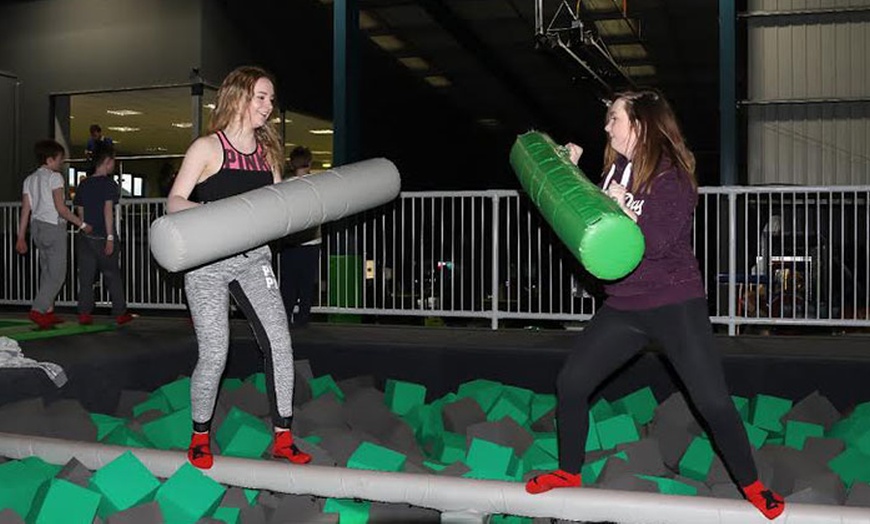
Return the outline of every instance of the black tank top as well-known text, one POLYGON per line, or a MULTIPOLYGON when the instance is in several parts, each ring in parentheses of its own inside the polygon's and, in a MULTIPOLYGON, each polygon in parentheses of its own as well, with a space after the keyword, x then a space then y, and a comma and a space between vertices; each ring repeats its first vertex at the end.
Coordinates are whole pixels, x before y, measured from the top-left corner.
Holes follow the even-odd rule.
POLYGON ((222 131, 217 131, 217 135, 222 145, 223 161, 220 169, 213 175, 195 186, 190 199, 202 203, 215 201, 269 185, 274 182, 273 173, 265 155, 263 147, 258 143, 256 151, 250 154, 241 153, 231 144, 222 131))

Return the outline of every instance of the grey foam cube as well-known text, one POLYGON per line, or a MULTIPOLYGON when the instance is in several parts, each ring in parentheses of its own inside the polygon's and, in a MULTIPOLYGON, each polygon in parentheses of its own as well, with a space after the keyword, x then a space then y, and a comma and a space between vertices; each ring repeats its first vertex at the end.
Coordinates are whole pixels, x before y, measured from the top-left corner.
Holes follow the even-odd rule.
POLYGON ((442 417, 445 430, 459 434, 466 434, 468 427, 486 421, 486 414, 475 399, 471 397, 466 397, 456 401, 444 405, 442 412, 442 417))
POLYGON ((837 505, 838 503, 834 497, 830 494, 819 490, 813 487, 809 487, 785 497, 785 501, 789 503, 826 505, 837 505))
POLYGON ((127 427, 137 432, 141 433, 144 425, 148 423, 166 416, 166 414, 158 410, 148 410, 128 422, 127 427))
POLYGON ((463 463, 459 461, 457 461, 440 471, 435 474, 441 476, 453 476, 460 477, 471 470, 469 467, 463 463))
POLYGON ((294 412, 294 427, 296 432, 301 435, 317 434, 325 428, 349 429, 344 417, 343 405, 336 399, 333 393, 328 393, 303 405, 294 412))
POLYGON ((259 505, 257 506, 249 506, 241 509, 240 514, 240 519, 241 524, 267 524, 272 513, 271 510, 259 505))
POLYGON ((731 483, 733 482, 727 469, 721 459, 718 455, 714 455, 712 463, 706 479, 706 484, 711 487, 718 484, 731 483))
POLYGON ((408 459, 417 458, 422 459, 423 455, 420 449, 412 428, 402 420, 398 420, 390 430, 390 432, 384 440, 384 443, 389 447, 406 455, 408 459))
POLYGON ((800 501, 808 503, 833 504, 842 505, 846 499, 846 488, 843 482, 839 476, 833 472, 827 472, 815 476, 800 478, 795 481, 793 496, 812 488, 812 493, 803 494, 803 498, 811 496, 831 501, 832 502, 809 502, 809 499, 800 501))
POLYGON ((230 391, 221 391, 218 402, 228 411, 234 407, 258 417, 266 416, 270 414, 270 409, 268 399, 266 394, 260 392, 256 387, 253 382, 244 382, 240 387, 230 391))
POLYGON ((305 359, 294 360, 294 369, 296 381, 301 381, 308 382, 314 378, 313 371, 309 361, 305 359))
POLYGON ((376 524, 384 524, 431 523, 435 524, 441 522, 441 515, 439 511, 402 504, 390 504, 379 502, 372 502, 370 506, 369 517, 369 523, 376 524))
POLYGON ((294 438, 294 442, 299 449, 312 456, 311 464, 323 466, 335 466, 337 465, 336 461, 328 451, 317 445, 300 438, 298 439, 294 438))
POLYGON ((830 471, 826 464, 820 463, 809 459, 799 450, 783 446, 766 445, 756 454, 773 467, 773 475, 768 485, 772 489, 783 496, 787 496, 793 493, 796 481, 800 478, 808 478, 817 476, 830 471))
POLYGON ((657 439, 653 437, 649 437, 639 441, 625 444, 621 444, 617 446, 617 451, 624 451, 628 457, 628 461, 634 473, 656 476, 664 476, 669 472, 666 466, 660 450, 660 445, 657 439))
POLYGON ((0 511, 0 524, 25 524, 25 520, 14 511, 8 508, 0 511))
POLYGON ((337 382, 338 387, 345 395, 347 399, 352 398, 358 391, 367 390, 376 390, 376 383, 374 377, 370 375, 363 375, 342 380, 337 382))
MULTIPOLYGON (((639 477, 632 473, 624 473, 607 479, 598 481, 597 486, 602 489, 655 493, 659 491, 656 483, 639 477)), ((625 462, 619 460, 613 462, 625 462)))
POLYGON ((531 429, 536 432, 552 432, 556 430, 555 419, 555 407, 544 414, 531 424, 531 429))
POLYGON ((829 430, 833 424, 840 420, 842 416, 839 412, 827 398, 821 395, 818 391, 815 391, 794 405, 790 411, 782 418, 783 422, 791 420, 821 425, 825 427, 825 430, 829 430))
POLYGON ((728 482, 726 483, 720 483, 711 486, 710 490, 711 496, 717 498, 734 499, 741 500, 744 498, 736 485, 732 482, 728 482))
POLYGON ((687 429, 696 424, 696 420, 683 395, 679 392, 675 392, 657 406, 654 412, 653 424, 656 426, 666 426, 687 429))
POLYGON ((695 487, 697 490, 697 496, 703 497, 707 497, 711 496, 711 490, 705 483, 689 478, 678 475, 674 475, 674 479, 685 484, 695 487))
POLYGON ((627 461, 616 458, 607 460, 598 477, 596 480, 595 484, 599 486, 606 486, 618 479, 636 473, 640 473, 634 470, 633 464, 627 461))
POLYGON ((664 463, 671 471, 679 471, 679 463, 686 450, 696 436, 686 428, 677 425, 671 426, 664 424, 660 421, 656 421, 651 431, 651 438, 654 438, 659 444, 660 453, 664 463))
POLYGON ((358 431, 342 430, 331 428, 319 432, 319 435, 322 439, 318 446, 328 452, 333 458, 338 466, 346 466, 348 459, 356 450, 363 441, 375 442, 378 440, 373 437, 365 435, 358 431))
POLYGON ((68 399, 63 399, 48 405, 45 409, 45 416, 50 420, 50 435, 56 438, 93 442, 97 441, 97 427, 93 422, 88 411, 84 409, 78 400, 68 399))
POLYGON ((150 394, 148 392, 136 390, 122 390, 120 394, 118 404, 115 410, 115 416, 122 418, 133 418, 133 408, 149 399, 150 394))
POLYGON ((226 523, 222 520, 212 517, 204 517, 196 521, 196 524, 224 524, 226 523))
POLYGON ((368 433, 375 436, 382 441, 387 440, 396 425, 403 421, 384 404, 383 393, 372 388, 363 390, 358 390, 354 396, 347 398, 343 406, 343 417, 350 428, 368 433))
POLYGON ((278 494, 268 491, 261 491, 257 499, 257 505, 273 510, 277 508, 281 503, 284 497, 282 494, 278 494))
POLYGON ((827 438, 811 437, 806 439, 803 451, 803 455, 817 462, 826 464, 845 450, 845 444, 842 440, 833 438, 827 438))
POLYGON ((35 398, 20 401, 5 405, 0 408, 0 432, 5 432, 25 435, 42 436, 50 435, 50 425, 49 421, 45 415, 45 407, 41 398, 35 398))
POLYGON ((157 502, 150 502, 150 503, 139 505, 121 512, 112 514, 107 517, 106 524, 161 524, 165 521, 163 515, 157 502))
POLYGON ((513 418, 506 416, 495 422, 485 422, 474 424, 468 427, 466 432, 467 442, 467 446, 470 446, 473 439, 477 438, 515 449, 516 456, 522 456, 528 448, 534 441, 534 437, 514 420, 513 418))
POLYGON ((75 458, 71 458, 65 465, 56 476, 56 478, 62 479, 84 488, 88 489, 89 483, 93 473, 89 470, 75 458))
POLYGON ((245 508, 250 506, 247 497, 245 495, 244 490, 238 487, 229 487, 225 492, 223 498, 220 503, 220 507, 239 508, 245 508))
POLYGON ((870 507, 870 484, 859 482, 854 482, 851 487, 845 502, 845 506, 856 507, 870 507))
POLYGON ((321 514, 321 508, 312 497, 300 495, 285 495, 282 499, 271 515, 269 521, 271 523, 279 524, 294 522, 317 522, 321 514))

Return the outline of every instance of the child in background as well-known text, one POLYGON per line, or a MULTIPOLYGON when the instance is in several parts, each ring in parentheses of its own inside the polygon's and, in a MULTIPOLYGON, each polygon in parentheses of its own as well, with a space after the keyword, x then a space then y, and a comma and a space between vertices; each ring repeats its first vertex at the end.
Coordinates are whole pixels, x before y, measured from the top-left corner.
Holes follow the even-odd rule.
POLYGON ((29 317, 41 329, 48 329, 61 322, 54 312, 54 301, 65 281, 67 265, 67 222, 73 223, 80 229, 90 233, 91 227, 84 220, 74 215, 65 204, 64 180, 60 172, 65 156, 64 146, 53 140, 43 140, 36 143, 34 150, 40 167, 25 179, 23 186, 21 211, 16 246, 17 253, 24 254, 28 251, 26 236, 28 224, 32 225, 31 233, 34 244, 39 251, 40 281, 29 317))
POLYGON ((81 182, 77 190, 74 201, 78 215, 92 224, 92 230, 88 233, 77 235, 76 242, 80 287, 78 306, 79 314, 79 324, 88 325, 93 323, 92 313, 95 306, 93 286, 99 270, 102 274, 108 289, 112 305, 112 313, 119 325, 129 323, 134 317, 126 311, 126 300, 119 263, 119 251, 114 229, 114 206, 119 202, 120 192, 118 185, 110 175, 115 169, 115 155, 112 146, 104 145, 97 148, 93 155, 94 173, 81 182))

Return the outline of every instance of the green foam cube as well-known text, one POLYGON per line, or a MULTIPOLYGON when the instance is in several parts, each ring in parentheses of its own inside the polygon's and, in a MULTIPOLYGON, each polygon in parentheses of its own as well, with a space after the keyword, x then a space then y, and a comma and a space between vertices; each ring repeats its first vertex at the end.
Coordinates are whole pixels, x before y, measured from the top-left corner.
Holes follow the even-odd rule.
POLYGON ((751 402, 751 420, 752 424, 769 432, 782 433, 784 429, 783 425, 780 419, 791 410, 794 401, 778 397, 766 395, 757 395, 751 402))
POLYGON ((126 510, 137 505, 150 502, 159 487, 160 483, 132 452, 127 451, 95 472, 90 479, 89 487, 95 492, 102 495, 102 502, 99 508, 100 517, 126 510))
POLYGON ((94 521, 101 498, 99 494, 62 479, 51 479, 42 501, 34 503, 29 521, 35 522, 35 524, 76 523, 89 524, 94 521))
POLYGON ((240 516, 241 511, 239 508, 223 507, 219 507, 213 512, 212 518, 219 520, 227 524, 238 524, 242 522, 240 516))
POLYGON ((347 467, 351 469, 373 470, 377 471, 398 472, 402 470, 407 459, 405 455, 385 447, 368 442, 362 442, 348 460, 347 467))
POLYGON ((125 426, 121 426, 108 434, 102 442, 106 444, 110 444, 126 447, 149 448, 154 445, 143 435, 125 426))
POLYGON ((476 400, 484 412, 488 412, 496 401, 501 395, 503 386, 500 383, 484 379, 478 379, 461 384, 457 392, 458 398, 463 398, 470 397, 476 400))
POLYGON ((737 410, 739 416, 743 422, 749 422, 750 414, 750 404, 749 399, 745 397, 732 395, 731 397, 736 410, 737 410))
POLYGON ((653 419, 655 410, 658 405, 650 387, 645 387, 634 392, 620 399, 613 403, 613 409, 619 413, 629 414, 637 424, 642 425, 646 424, 653 419))
POLYGON ((557 399, 555 395, 549 394, 536 394, 532 400, 530 414, 530 422, 535 422, 555 408, 557 403, 557 399))
POLYGON ((60 466, 56 468, 35 457, 35 460, 24 460, 12 461, 0 464, 0 510, 10 508, 23 518, 27 516, 35 499, 40 491, 40 488, 59 472, 60 466))
POLYGON ((344 401, 345 395, 332 377, 333 376, 327 374, 310 380, 309 383, 312 394, 312 398, 317 398, 331 391, 339 401, 344 401))
POLYGON ((338 499, 330 498, 325 503, 323 513, 338 513, 340 516, 340 524, 365 524, 369 521, 370 502, 366 501, 357 501, 349 499, 338 499))
POLYGON ((526 517, 511 515, 494 515, 488 520, 489 524, 533 524, 533 519, 526 517))
POLYGON ((467 475, 473 478, 508 479, 515 477, 518 473, 519 462, 513 449, 474 437, 469 447, 466 458, 465 463, 471 470, 467 475))
POLYGON ((848 444, 846 445, 852 445, 864 435, 870 431, 870 415, 863 410, 859 412, 853 412, 850 416, 834 424, 828 432, 828 436, 832 438, 839 438, 848 444))
POLYGON ((705 482, 714 459, 714 452, 711 444, 708 439, 701 437, 695 437, 686 450, 679 463, 679 470, 681 475, 701 482, 705 482))
POLYGON ((529 389, 516 386, 503 385, 502 390, 502 395, 506 395, 514 398, 518 404, 525 406, 530 410, 533 401, 535 397, 535 393, 529 389))
MULTIPOLYGON (((235 390, 242 386, 244 382, 240 379, 236 378, 227 378, 222 381, 221 389, 224 391, 230 392, 235 390)), ((262 392, 265 394, 265 391, 262 392)))
POLYGON ((97 428, 97 440, 101 441, 109 435, 113 431, 120 427, 124 426, 126 422, 124 419, 98 413, 90 413, 90 417, 92 421, 97 428))
POLYGON ((619 444, 638 441, 640 437, 637 426, 633 418, 628 415, 618 415, 599 422, 597 422, 596 427, 601 446, 601 448, 606 450, 615 448, 619 444))
POLYGON ((744 422, 743 424, 747 434, 749 441, 753 448, 758 449, 764 445, 769 436, 768 432, 754 425, 744 422))
POLYGON ((446 464, 442 464, 437 462, 425 460, 423 463, 424 466, 436 472, 443 471, 447 466, 446 464))
POLYGON ((441 411, 437 407, 430 405, 420 405, 415 407, 402 418, 411 426, 414 431, 415 436, 420 444, 432 441, 438 442, 444 432, 443 420, 441 411))
POLYGON ((784 442, 785 445, 796 449, 803 450, 806 439, 810 437, 822 437, 824 434, 824 427, 821 425, 798 421, 790 420, 786 422, 784 442))
POLYGON ((487 421, 497 421, 507 416, 515 420, 519 425, 524 426, 529 422, 530 402, 526 403, 524 398, 513 395, 507 392, 503 392, 498 398, 487 413, 487 421))
POLYGON ((619 459, 624 461, 628 461, 628 455, 624 452, 619 452, 608 457, 603 457, 595 461, 583 465, 581 471, 581 475, 584 483, 591 484, 596 482, 608 460, 614 460, 619 459))
POLYGON ((264 372, 258 372, 260 373, 255 373, 247 377, 244 382, 252 383, 257 390, 261 393, 266 394, 266 378, 264 372))
POLYGON ((148 399, 141 403, 134 406, 132 411, 134 417, 138 417, 147 411, 156 410, 166 414, 171 412, 172 410, 165 397, 161 395, 151 395, 148 399))
POLYGON ((440 463, 447 464, 451 464, 455 462, 464 460, 466 455, 466 437, 460 434, 451 432, 444 432, 441 439, 438 439, 433 450, 433 455, 440 463))
POLYGON ((589 420, 589 424, 585 449, 586 452, 601 450, 602 448, 598 433, 597 425, 591 411, 588 416, 589 420))
POLYGON ((618 414, 607 400, 601 398, 591 406, 590 412, 596 421, 601 421, 609 419, 617 415, 618 414))
POLYGON ((184 463, 157 491, 155 498, 161 508, 166 524, 192 524, 204 517, 211 515, 222 499, 227 488, 225 488, 188 463, 184 463))
POLYGON ((393 380, 391 379, 386 382, 384 401, 391 411, 401 416, 408 413, 417 406, 425 405, 426 387, 422 385, 408 382, 393 380))
POLYGON ((250 505, 255 505, 256 501, 259 496, 260 492, 259 490, 251 489, 244 489, 243 491, 247 500, 250 505))
POLYGON ((559 469, 558 459, 550 453, 536 441, 526 451, 522 457, 522 462, 524 469, 524 473, 535 470, 538 471, 550 471, 559 469))
POLYGON ((158 395, 163 397, 171 411, 177 411, 189 407, 191 402, 190 381, 190 377, 185 377, 162 386, 155 391, 152 395, 158 395))
POLYGON ((190 406, 164 416, 147 423, 142 426, 142 431, 145 436, 153 445, 159 449, 187 449, 190 443, 192 418, 190 406))
POLYGON ((235 407, 233 407, 216 433, 215 437, 223 455, 250 458, 260 458, 272 442, 273 436, 272 432, 266 424, 260 419, 235 407))
POLYGON ((672 495, 682 495, 693 496, 697 495, 697 488, 673 479, 666 478, 647 475, 635 475, 639 478, 651 481, 657 484, 660 493, 672 495))
POLYGON ((837 474, 848 488, 856 481, 870 483, 870 456, 865 454, 854 448, 848 448, 828 463, 829 468, 837 474))

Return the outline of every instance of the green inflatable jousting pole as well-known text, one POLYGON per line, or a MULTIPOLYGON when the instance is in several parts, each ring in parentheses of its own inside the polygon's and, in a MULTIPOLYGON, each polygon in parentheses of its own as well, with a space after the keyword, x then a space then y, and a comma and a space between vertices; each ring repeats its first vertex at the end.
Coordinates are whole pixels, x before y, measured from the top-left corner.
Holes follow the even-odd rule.
POLYGON ((592 275, 605 280, 617 280, 629 274, 639 263, 644 252, 644 238, 637 224, 626 215, 612 199, 602 192, 600 188, 588 180, 579 168, 571 162, 568 151, 543 133, 532 131, 519 136, 511 149, 510 162, 523 187, 543 216, 565 245, 592 275))

